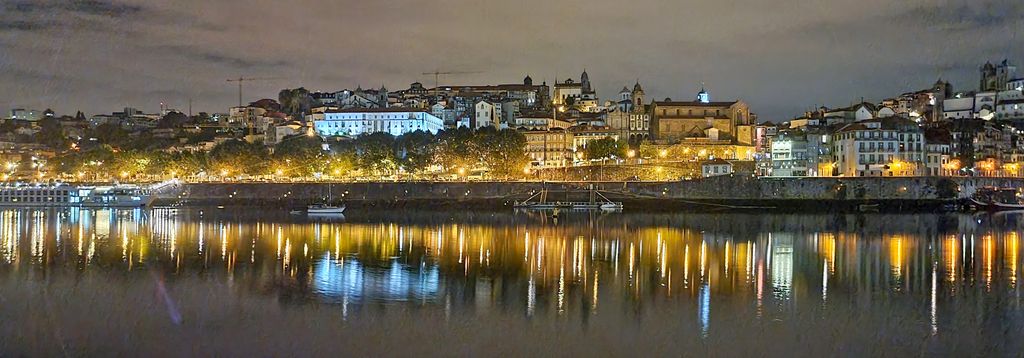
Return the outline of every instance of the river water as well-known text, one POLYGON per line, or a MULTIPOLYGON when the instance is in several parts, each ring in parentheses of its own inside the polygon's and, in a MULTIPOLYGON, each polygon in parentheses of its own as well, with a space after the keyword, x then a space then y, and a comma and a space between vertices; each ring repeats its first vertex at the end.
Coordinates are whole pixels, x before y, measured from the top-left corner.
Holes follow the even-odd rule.
POLYGON ((416 355, 769 355, 810 356, 919 355, 1018 356, 1024 349, 1024 308, 1021 304, 1020 239, 1024 225, 1022 214, 779 215, 765 214, 564 214, 556 219, 534 213, 393 211, 354 212, 343 218, 308 218, 266 208, 157 208, 149 210, 63 209, 0 211, 0 355, 233 355, 262 356, 343 354, 347 356, 416 355))

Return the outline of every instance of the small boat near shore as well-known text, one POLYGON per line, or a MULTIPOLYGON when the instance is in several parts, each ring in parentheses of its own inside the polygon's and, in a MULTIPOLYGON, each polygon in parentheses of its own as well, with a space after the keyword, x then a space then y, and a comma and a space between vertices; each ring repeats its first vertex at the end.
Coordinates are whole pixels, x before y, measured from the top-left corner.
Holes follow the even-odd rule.
POLYGON ((340 205, 314 204, 307 206, 306 213, 312 215, 322 215, 339 214, 343 214, 346 207, 344 204, 340 205))
POLYGON ((972 197, 968 199, 968 205, 975 210, 997 211, 1024 210, 1024 201, 1021 197, 1018 190, 1013 188, 1000 188, 986 187, 984 188, 979 188, 972 197))
MULTIPOLYGON (((336 205, 332 204, 331 186, 329 184, 327 197, 324 202, 311 204, 306 207, 305 214, 313 216, 315 215, 319 216, 342 215, 346 208, 345 204, 336 205)), ((292 210, 291 214, 301 214, 304 212, 300 210, 292 210)))
POLYGON ((579 210, 583 211, 592 210, 598 210, 612 212, 622 211, 624 205, 620 202, 615 202, 610 200, 591 186, 589 190, 590 197, 588 201, 547 201, 548 193, 546 189, 536 193, 523 201, 516 201, 513 205, 516 209, 539 210, 579 210))

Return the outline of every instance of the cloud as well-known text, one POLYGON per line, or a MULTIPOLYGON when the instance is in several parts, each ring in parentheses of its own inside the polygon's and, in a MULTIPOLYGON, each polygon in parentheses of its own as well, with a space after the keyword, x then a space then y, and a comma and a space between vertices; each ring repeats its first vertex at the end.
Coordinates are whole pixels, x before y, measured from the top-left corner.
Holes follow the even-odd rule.
POLYGON ((1024 20, 1024 3, 1008 1, 974 1, 955 4, 920 4, 894 16, 896 21, 904 21, 931 29, 951 33, 967 32, 985 29, 1000 29, 1005 26, 1014 24, 1024 20))
POLYGON ((430 85, 434 78, 420 73, 432 71, 481 71, 476 74, 442 77, 441 83, 517 83, 528 73, 538 82, 578 75, 586 67, 601 97, 608 98, 639 78, 650 98, 691 98, 704 81, 715 99, 745 99, 764 120, 784 120, 814 105, 844 105, 863 96, 873 100, 928 86, 938 77, 952 80, 959 88, 968 89, 976 83, 976 66, 988 60, 1024 61, 1020 46, 1022 4, 1009 0, 907 0, 804 0, 693 2, 658 0, 600 3, 585 0, 493 2, 462 0, 352 1, 279 0, 124 0, 48 1, 9 0, 0 6, 0 107, 51 107, 59 111, 107 112, 129 105, 153 111, 161 101, 183 107, 191 97, 197 111, 222 112, 237 101, 237 89, 223 80, 237 76, 276 77, 283 80, 246 83, 245 98, 274 97, 280 88, 305 86, 313 91, 384 85, 391 89, 402 89, 415 80, 430 85))

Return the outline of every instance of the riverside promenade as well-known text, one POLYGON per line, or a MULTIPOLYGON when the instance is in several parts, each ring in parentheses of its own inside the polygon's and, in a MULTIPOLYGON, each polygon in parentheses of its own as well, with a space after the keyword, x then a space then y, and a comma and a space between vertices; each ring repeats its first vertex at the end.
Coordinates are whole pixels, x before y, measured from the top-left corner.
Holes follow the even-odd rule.
POLYGON ((685 209, 706 210, 845 211, 854 210, 861 204, 877 204, 885 211, 936 211, 971 195, 976 188, 988 186, 1021 188, 1024 179, 1000 178, 892 177, 850 178, 757 178, 746 176, 722 176, 682 181, 646 182, 547 182, 536 181, 426 182, 420 181, 366 182, 238 183, 199 183, 181 184, 174 190, 163 191, 158 200, 159 205, 217 205, 277 207, 295 207, 325 199, 329 191, 334 201, 343 201, 351 207, 463 209, 467 208, 496 209, 511 207, 513 202, 525 199, 542 190, 547 190, 549 200, 578 200, 586 197, 589 189, 594 188, 612 200, 624 202, 627 210, 648 210, 655 211, 685 209))

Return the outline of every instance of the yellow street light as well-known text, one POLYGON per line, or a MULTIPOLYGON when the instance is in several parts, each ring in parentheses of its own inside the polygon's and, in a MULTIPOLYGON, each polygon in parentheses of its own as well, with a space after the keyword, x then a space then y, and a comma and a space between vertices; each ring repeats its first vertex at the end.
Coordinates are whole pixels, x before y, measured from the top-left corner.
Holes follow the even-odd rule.
POLYGON ((659 156, 662 158, 664 158, 666 157, 668 153, 667 150, 663 149, 659 152, 659 156))
POLYGON ((636 151, 631 149, 629 151, 628 149, 627 156, 630 158, 634 158, 636 154, 636 151))

